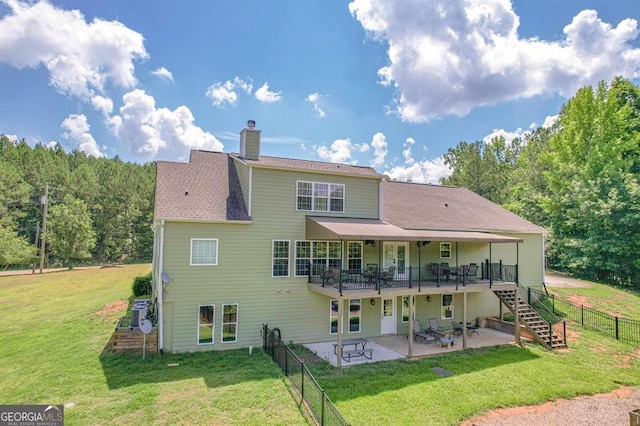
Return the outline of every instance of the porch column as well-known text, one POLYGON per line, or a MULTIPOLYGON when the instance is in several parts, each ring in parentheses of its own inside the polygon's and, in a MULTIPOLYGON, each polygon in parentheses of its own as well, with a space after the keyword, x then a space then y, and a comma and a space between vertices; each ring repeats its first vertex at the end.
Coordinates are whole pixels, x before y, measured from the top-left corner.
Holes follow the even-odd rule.
MULTIPOLYGON (((518 303, 519 297, 518 298, 519 290, 519 278, 516 278, 516 287, 514 304, 515 308, 515 316, 514 320, 515 324, 515 335, 516 343, 519 344, 520 342, 520 332, 519 309, 519 301, 518 303)), ((519 243, 516 243, 516 265, 519 265, 519 243)), ((516 271, 518 270, 518 266, 516 266, 516 271)))
POLYGON ((411 358, 413 357, 413 346, 414 340, 413 329, 414 307, 413 300, 413 296, 408 295, 409 300, 408 301, 409 307, 408 312, 409 310, 409 319, 408 342, 408 357, 411 358))
POLYGON ((338 300, 338 308, 337 339, 337 365, 341 367, 342 361, 342 344, 343 312, 343 307, 344 299, 340 298, 338 300))
POLYGON ((467 320, 467 294, 466 290, 464 291, 463 292, 463 322, 462 327, 463 345, 463 349, 467 349, 467 332, 466 328, 467 320))

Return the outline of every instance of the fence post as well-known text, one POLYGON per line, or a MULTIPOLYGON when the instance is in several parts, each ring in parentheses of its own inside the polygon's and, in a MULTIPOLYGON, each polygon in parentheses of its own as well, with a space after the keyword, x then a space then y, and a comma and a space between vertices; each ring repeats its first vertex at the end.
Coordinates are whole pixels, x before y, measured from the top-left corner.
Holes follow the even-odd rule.
POLYGON ((584 328, 584 305, 581 305, 581 324, 584 328))
POLYGON ((412 286, 412 266, 409 266, 409 287, 411 290, 412 286))
POLYGON ((567 345, 566 328, 566 321, 563 321, 563 338, 565 346, 567 345))
POLYGON ((324 390, 322 390, 322 394, 321 413, 321 420, 320 425, 323 426, 324 426, 325 422, 325 403, 326 395, 324 390))
POLYGON ((552 312, 555 316, 555 297, 552 293, 551 298, 552 296, 552 312))
POLYGON ((616 340, 619 340, 619 317, 617 316, 615 316, 615 334, 616 340))
POLYGON ((288 350, 285 350, 285 376, 289 376, 288 364, 289 352, 288 350))
POLYGON ((301 399, 301 403, 304 403, 304 385, 305 369, 305 365, 303 361, 301 364, 301 399))
POLYGON ((531 288, 529 287, 527 287, 527 296, 528 300, 527 301, 530 306, 531 304, 531 288))
POLYGON ((553 341, 552 336, 553 338, 553 332, 552 323, 550 322, 548 322, 549 330, 549 346, 552 347, 553 341))

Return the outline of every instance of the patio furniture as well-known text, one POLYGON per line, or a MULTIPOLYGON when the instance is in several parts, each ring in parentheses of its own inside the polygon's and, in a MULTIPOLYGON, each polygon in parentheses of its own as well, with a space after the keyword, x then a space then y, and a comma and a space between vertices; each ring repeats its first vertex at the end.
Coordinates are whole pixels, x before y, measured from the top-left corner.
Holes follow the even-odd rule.
MULTIPOLYGON (((352 357, 357 357, 362 356, 368 359, 372 359, 372 355, 374 350, 370 348, 364 348, 368 340, 361 338, 356 338, 352 339, 348 339, 342 340, 342 358, 349 363, 352 357), (348 346, 353 346, 353 349, 344 349, 348 346), (359 345, 362 345, 362 348, 358 348, 359 345)), ((333 344, 334 350, 334 354, 338 355, 337 354, 337 349, 338 343, 333 344)))
POLYGON ((388 281, 392 281, 395 274, 396 266, 392 264, 385 272, 384 270, 380 272, 379 277, 380 275, 380 280, 385 284, 383 285, 390 286, 388 281))
POLYGON ((440 346, 442 347, 446 346, 450 349, 452 347, 455 341, 456 337, 451 333, 449 333, 439 338, 440 346))
POLYGON ((469 282, 476 282, 477 280, 478 263, 470 263, 468 267, 468 269, 466 273, 466 280, 469 282))
POLYGON ((444 330, 437 322, 436 318, 429 318, 429 323, 430 325, 426 332, 433 335, 436 337, 444 335, 444 330))
POLYGON ((467 333, 467 335, 471 336, 474 333, 478 335, 479 335, 478 327, 474 324, 470 323, 467 323, 466 327, 467 333))
POLYGON ((433 335, 426 332, 421 329, 419 322, 416 320, 414 321, 413 322, 413 332, 414 340, 416 340, 418 336, 424 339, 425 339, 425 344, 427 344, 431 342, 435 343, 436 339, 433 335))
POLYGON ((366 278, 368 283, 370 284, 375 281, 376 278, 378 274, 378 264, 367 264, 367 268, 364 272, 363 274, 364 278, 366 278))
POLYGON ((463 331, 463 329, 462 324, 459 323, 455 321, 452 321, 452 334, 458 336, 462 335, 463 331))

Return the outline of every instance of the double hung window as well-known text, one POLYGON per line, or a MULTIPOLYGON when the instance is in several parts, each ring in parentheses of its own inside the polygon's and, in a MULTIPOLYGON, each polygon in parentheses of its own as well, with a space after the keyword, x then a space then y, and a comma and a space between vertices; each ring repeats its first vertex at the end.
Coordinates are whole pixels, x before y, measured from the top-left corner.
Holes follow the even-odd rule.
POLYGON ((324 183, 319 182, 297 181, 297 194, 296 209, 303 211, 336 212, 340 213, 344 212, 344 205, 345 191, 344 184, 324 183))

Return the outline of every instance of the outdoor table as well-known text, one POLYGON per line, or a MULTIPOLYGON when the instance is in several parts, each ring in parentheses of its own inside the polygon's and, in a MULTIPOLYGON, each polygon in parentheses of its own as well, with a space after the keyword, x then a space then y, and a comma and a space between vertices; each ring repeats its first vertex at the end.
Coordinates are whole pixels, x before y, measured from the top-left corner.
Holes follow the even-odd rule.
MULTIPOLYGON (((365 347, 365 346, 368 341, 366 339, 362 338, 355 338, 351 339, 346 339, 342 340, 342 347, 343 351, 345 350, 345 346, 353 345, 354 346, 354 350, 358 350, 358 345, 362 344, 362 348, 364 351, 365 347)), ((334 354, 338 355, 337 354, 337 343, 335 343, 334 345, 333 343, 334 350, 334 354)))

